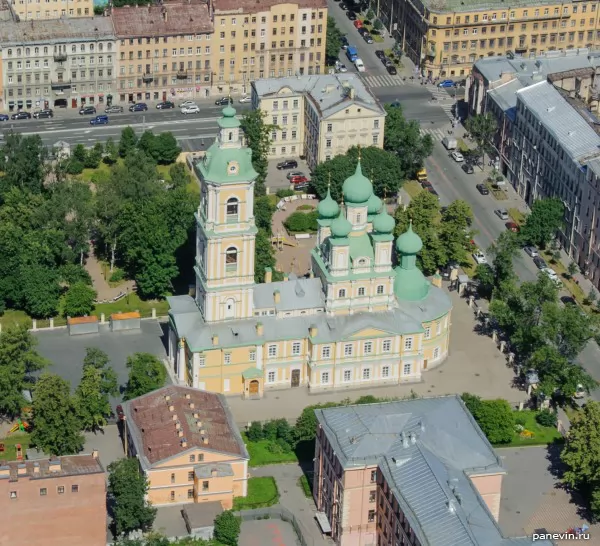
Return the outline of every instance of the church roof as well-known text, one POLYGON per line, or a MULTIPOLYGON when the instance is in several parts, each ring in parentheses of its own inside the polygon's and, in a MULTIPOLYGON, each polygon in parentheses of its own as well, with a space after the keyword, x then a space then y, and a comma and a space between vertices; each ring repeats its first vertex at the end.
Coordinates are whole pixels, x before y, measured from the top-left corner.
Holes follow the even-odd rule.
POLYGON ((362 235, 349 237, 350 256, 353 261, 360 258, 369 258, 370 260, 374 260, 374 251, 369 237, 366 233, 362 235))
POLYGON ((325 304, 322 284, 320 278, 303 278, 299 279, 278 282, 264 283, 255 285, 253 290, 254 308, 259 309, 273 308, 277 311, 291 311, 320 308, 324 308, 325 304), (279 290, 280 298, 280 303, 275 303, 274 293, 279 290))
POLYGON ((254 180, 258 175, 252 164, 252 151, 248 148, 220 148, 218 141, 215 141, 207 151, 205 157, 195 165, 195 169, 201 177, 209 182, 220 184, 236 183, 254 180), (230 172, 230 167, 235 164, 237 168, 235 173, 230 172))
POLYGON ((346 179, 343 184, 342 190, 345 201, 352 204, 359 204, 366 203, 373 193, 373 186, 369 179, 363 174, 360 159, 358 160, 355 173, 346 179))

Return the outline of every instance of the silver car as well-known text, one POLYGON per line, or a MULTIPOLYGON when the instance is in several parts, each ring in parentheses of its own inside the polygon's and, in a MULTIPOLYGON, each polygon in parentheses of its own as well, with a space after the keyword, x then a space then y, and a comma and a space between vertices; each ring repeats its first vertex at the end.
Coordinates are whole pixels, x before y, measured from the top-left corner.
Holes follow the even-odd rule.
POLYGON ((532 246, 525 246, 524 249, 525 253, 529 255, 532 258, 538 257, 539 255, 537 250, 536 247, 532 246))

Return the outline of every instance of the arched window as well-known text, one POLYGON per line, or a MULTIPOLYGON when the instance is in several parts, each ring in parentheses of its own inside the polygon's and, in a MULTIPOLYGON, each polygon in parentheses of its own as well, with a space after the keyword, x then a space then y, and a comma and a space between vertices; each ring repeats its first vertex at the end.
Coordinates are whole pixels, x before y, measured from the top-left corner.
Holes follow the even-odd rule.
POLYGON ((34 51, 35 55, 39 55, 39 47, 35 47, 34 51))
POLYGON ((226 273, 237 273, 238 257, 238 250, 234 247, 229 247, 226 251, 226 273))
POLYGON ((44 47, 43 50, 44 55, 48 54, 48 47, 44 47))
POLYGON ((8 49, 8 56, 12 56, 12 49, 8 49))
POLYGON ((362 220, 362 216, 361 213, 357 213, 356 216, 356 223, 359 224, 360 224, 362 220))
POLYGON ((361 266, 365 266, 366 264, 366 259, 362 258, 358 260, 358 265, 361 266))
POLYGON ((226 300, 225 305, 225 318, 235 318, 235 300, 231 298, 226 300))
POLYGON ((26 56, 30 56, 30 48, 26 48, 25 51, 26 56))
POLYGON ((346 290, 344 289, 339 289, 338 293, 338 297, 343 298, 347 297, 346 296, 346 290))
POLYGON ((85 44, 81 44, 80 49, 81 52, 85 52, 85 44))
POLYGON ((226 206, 226 219, 227 223, 235 223, 239 221, 239 202, 237 198, 232 197, 227 200, 226 206))
POLYGON ((359 287, 358 290, 358 296, 364 296, 365 294, 365 288, 363 287, 359 287))
POLYGON ((76 53, 76 46, 74 45, 72 45, 72 52, 75 53, 76 53))
POLYGON ((228 133, 228 140, 230 143, 233 139, 233 133, 234 132, 230 131, 228 133))
POLYGON ((21 56, 21 50, 19 47, 16 52, 17 56, 21 56))
POLYGON ((98 45, 99 49, 99 51, 103 51, 103 43, 99 43, 98 45))

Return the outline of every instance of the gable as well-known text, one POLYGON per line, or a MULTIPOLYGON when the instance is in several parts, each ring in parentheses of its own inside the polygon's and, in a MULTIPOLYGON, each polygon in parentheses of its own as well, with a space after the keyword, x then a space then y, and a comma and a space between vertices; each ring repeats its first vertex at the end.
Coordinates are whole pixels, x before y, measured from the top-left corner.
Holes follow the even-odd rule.
POLYGON ((326 119, 330 120, 343 119, 349 117, 384 117, 385 114, 379 111, 378 107, 372 107, 368 105, 360 103, 354 103, 345 105, 341 104, 339 110, 336 111, 327 116, 326 119), (346 114, 346 110, 348 110, 348 114, 346 114))
POLYGON ((379 337, 388 337, 391 335, 397 335, 396 333, 380 329, 372 328, 366 328, 357 331, 348 336, 348 339, 378 338, 379 337))

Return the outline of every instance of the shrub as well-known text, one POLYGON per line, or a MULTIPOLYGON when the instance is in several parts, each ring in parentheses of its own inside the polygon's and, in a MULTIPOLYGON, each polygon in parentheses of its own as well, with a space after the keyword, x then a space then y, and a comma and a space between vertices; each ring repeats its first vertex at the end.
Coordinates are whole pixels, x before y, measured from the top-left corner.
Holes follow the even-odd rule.
POLYGON ((71 159, 73 160, 68 161, 65 166, 65 170, 67 174, 76 175, 80 174, 82 173, 84 169, 84 164, 79 161, 75 159, 71 159))
POLYGON ((380 35, 380 31, 374 28, 370 31, 370 33, 372 36, 376 36, 380 35))
POLYGON ((284 453, 284 450, 282 446, 276 441, 269 441, 267 448, 270 453, 276 454, 280 454, 284 453))
POLYGON ((119 282, 123 280, 124 278, 124 271, 120 269, 115 269, 112 273, 109 278, 109 282, 119 282))
POLYGON ((277 438, 277 423, 272 420, 264 423, 263 428, 263 438, 267 439, 274 442, 277 438))
POLYGON ((276 192, 276 196, 281 199, 286 197, 290 197, 296 194, 295 193, 294 191, 290 189, 281 189, 276 192))
POLYGON ((376 19, 374 23, 374 28, 377 30, 381 30, 383 27, 383 25, 379 19, 376 19))
POLYGON ((515 424, 520 426, 522 427, 521 430, 526 424, 527 420, 525 416, 521 414, 517 414, 515 418, 515 424))
POLYGON ((226 546, 237 546, 239 538, 241 526, 241 522, 239 518, 235 516, 232 510, 227 510, 217 516, 214 521, 214 538, 220 543, 226 546))
POLYGON ((366 16, 367 16, 368 19, 374 19, 375 15, 374 11, 371 9, 369 9, 366 16))
POLYGON ((537 413, 535 418, 538 424, 545 427, 556 427, 557 423, 557 417, 555 413, 547 409, 544 409, 537 413))
POLYGON ((255 442, 260 440, 264 438, 263 428, 260 421, 253 421, 248 428, 246 435, 249 441, 255 442))
POLYGON ((315 209, 315 207, 311 205, 305 204, 298 206, 296 210, 301 211, 311 211, 315 209))
POLYGON ((297 211, 291 214, 284 222, 286 229, 291 232, 296 232, 315 231, 319 228, 317 223, 318 215, 316 211, 312 211, 307 213, 297 211))
POLYGON ((512 409, 507 401, 502 399, 490 400, 482 400, 478 397, 465 392, 462 396, 463 401, 490 442, 494 444, 508 443, 513 439, 514 425, 514 417, 512 409))
POLYGON ((368 26, 372 24, 372 23, 370 19, 371 18, 368 18, 363 20, 363 24, 364 26, 368 26))

